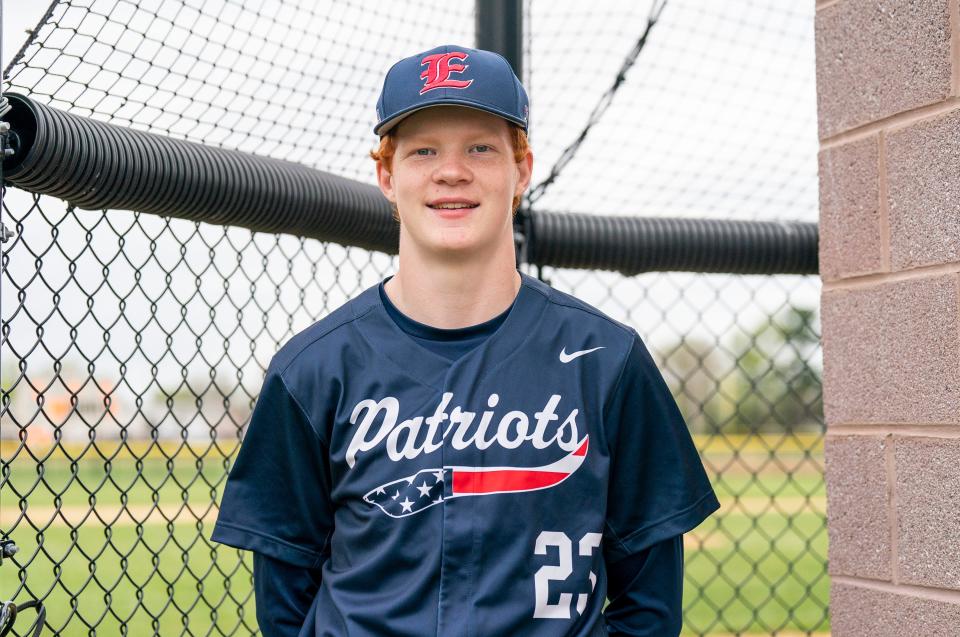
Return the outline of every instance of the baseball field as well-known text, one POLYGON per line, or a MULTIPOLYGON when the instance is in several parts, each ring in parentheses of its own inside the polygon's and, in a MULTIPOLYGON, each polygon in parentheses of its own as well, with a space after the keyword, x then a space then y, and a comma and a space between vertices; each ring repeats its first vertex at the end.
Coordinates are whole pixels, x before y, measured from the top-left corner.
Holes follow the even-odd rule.
MULTIPOLYGON (((20 449, 6 441, 1 448, 5 476, 0 501, 0 529, 9 530, 20 551, 0 566, 0 599, 10 599, 24 581, 26 588, 15 595, 18 603, 35 596, 43 599, 49 624, 63 636, 101 635, 245 635, 256 626, 249 560, 236 550, 208 542, 233 444, 198 446, 174 443, 118 445, 98 442, 96 449, 77 444, 64 447, 20 449)), ((829 632, 826 606, 829 596, 822 443, 816 434, 781 434, 761 436, 694 437, 723 507, 685 538, 685 634, 794 635, 829 632)), ((16 622, 21 632, 33 616, 29 610, 16 622)))

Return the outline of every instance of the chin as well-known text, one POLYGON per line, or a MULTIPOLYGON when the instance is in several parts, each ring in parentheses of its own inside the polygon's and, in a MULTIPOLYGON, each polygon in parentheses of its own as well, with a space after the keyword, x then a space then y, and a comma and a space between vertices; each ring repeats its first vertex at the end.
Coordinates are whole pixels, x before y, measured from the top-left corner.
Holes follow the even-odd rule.
POLYGON ((435 233, 432 239, 432 243, 437 249, 460 250, 472 249, 483 243, 482 238, 471 232, 469 227, 454 228, 442 229, 435 233))
POLYGON ((455 243, 449 242, 435 245, 434 248, 435 253, 446 256, 460 256, 477 252, 477 247, 471 243, 455 243))
POLYGON ((482 251, 483 243, 476 240, 472 237, 464 237, 455 239, 447 238, 441 238, 431 244, 431 248, 435 253, 447 256, 461 256, 482 251))

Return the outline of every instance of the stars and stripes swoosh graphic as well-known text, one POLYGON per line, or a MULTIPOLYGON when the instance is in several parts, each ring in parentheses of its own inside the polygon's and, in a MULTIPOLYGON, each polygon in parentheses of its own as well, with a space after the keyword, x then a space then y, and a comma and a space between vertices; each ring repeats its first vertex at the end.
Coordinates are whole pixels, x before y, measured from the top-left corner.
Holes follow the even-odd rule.
POLYGON ((387 515, 397 518, 413 515, 451 498, 532 491, 554 487, 570 476, 582 465, 588 450, 589 436, 585 436, 576 449, 553 463, 537 467, 485 467, 447 466, 440 468, 422 470, 412 475, 389 482, 370 491, 362 498, 369 504, 378 506, 387 515), (444 485, 448 481, 451 485, 451 494, 444 497, 444 485))

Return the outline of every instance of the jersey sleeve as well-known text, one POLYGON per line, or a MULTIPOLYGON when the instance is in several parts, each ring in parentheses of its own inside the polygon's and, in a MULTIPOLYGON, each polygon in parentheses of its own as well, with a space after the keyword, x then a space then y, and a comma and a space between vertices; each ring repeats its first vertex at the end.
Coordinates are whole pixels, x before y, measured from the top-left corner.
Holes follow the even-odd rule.
POLYGON ((291 393, 281 374, 271 366, 267 373, 234 464, 229 473, 211 540, 255 552, 298 566, 312 568, 322 564, 333 526, 333 508, 331 504, 328 450, 301 405, 291 393))
POLYGON ((633 342, 606 410, 605 419, 611 458, 607 511, 603 545, 605 561, 609 564, 672 536, 684 533, 696 527, 720 506, 685 422, 662 376, 639 335, 633 330, 633 342))
POLYGON ((610 637, 649 635, 661 637, 679 635, 682 629, 682 608, 684 561, 683 535, 676 535, 661 541, 612 565, 608 573, 609 578, 608 597, 610 602, 603 611, 607 632, 610 637))
POLYGON ((271 558, 258 552, 253 552, 253 575, 257 622, 263 637, 298 637, 322 579, 321 568, 304 568, 271 558))

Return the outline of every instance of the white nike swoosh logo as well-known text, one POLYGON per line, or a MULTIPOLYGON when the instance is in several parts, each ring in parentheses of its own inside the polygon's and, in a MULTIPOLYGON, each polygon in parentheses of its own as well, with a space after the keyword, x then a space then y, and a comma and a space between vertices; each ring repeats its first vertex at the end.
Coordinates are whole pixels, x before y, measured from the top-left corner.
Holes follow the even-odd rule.
POLYGON ((561 363, 567 363, 574 359, 578 357, 592 352, 604 348, 603 346, 590 349, 577 351, 569 354, 565 353, 565 346, 562 350, 559 356, 561 363))

